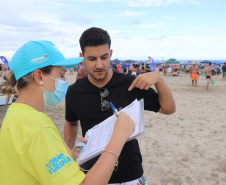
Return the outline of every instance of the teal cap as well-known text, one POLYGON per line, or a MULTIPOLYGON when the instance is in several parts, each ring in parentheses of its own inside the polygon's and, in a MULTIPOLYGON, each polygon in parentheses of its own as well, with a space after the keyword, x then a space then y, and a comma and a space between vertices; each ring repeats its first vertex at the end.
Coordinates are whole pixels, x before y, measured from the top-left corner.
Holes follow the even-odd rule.
POLYGON ((17 50, 9 63, 10 70, 13 72, 17 81, 22 77, 36 70, 37 69, 49 66, 64 66, 67 68, 73 67, 77 65, 82 62, 84 58, 82 57, 75 58, 71 59, 65 59, 65 58, 55 45, 51 42, 42 40, 43 41, 31 41, 26 43, 17 50))

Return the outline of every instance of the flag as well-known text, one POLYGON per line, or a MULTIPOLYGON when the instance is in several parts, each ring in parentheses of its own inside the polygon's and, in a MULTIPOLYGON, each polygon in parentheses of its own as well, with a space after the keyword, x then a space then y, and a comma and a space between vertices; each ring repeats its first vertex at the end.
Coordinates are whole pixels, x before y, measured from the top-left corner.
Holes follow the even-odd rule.
POLYGON ((0 56, 1 60, 5 63, 6 66, 6 70, 8 70, 8 62, 6 58, 4 56, 0 56))
POLYGON ((152 72, 154 70, 155 70, 154 62, 152 58, 153 57, 148 56, 149 58, 150 63, 151 67, 152 72))

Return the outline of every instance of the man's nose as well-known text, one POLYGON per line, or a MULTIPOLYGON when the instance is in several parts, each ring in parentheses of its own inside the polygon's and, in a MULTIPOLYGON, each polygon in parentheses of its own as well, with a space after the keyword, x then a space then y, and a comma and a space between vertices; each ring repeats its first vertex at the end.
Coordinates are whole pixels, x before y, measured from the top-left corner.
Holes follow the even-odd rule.
POLYGON ((96 67, 98 68, 102 68, 103 64, 102 65, 102 60, 99 58, 98 57, 96 67))

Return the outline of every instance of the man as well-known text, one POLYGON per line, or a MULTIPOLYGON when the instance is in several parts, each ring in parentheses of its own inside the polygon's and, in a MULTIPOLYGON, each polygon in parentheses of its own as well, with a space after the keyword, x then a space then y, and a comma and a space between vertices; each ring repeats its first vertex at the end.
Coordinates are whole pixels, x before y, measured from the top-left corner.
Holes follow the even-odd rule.
POLYGON ((115 60, 112 67, 113 71, 117 71, 117 66, 115 60))
POLYGON ((212 81, 212 77, 211 70, 212 66, 211 68, 212 63, 210 62, 208 67, 206 69, 206 76, 207 82, 205 87, 205 91, 208 91, 208 89, 210 81, 212 81))
POLYGON ((128 66, 125 61, 122 66, 123 70, 123 73, 126 74, 127 74, 127 70, 128 66))
POLYGON ((132 74, 131 70, 130 69, 131 65, 132 67, 131 62, 129 62, 127 66, 128 72, 128 74, 132 74))
MULTIPOLYGON (((144 109, 165 114, 171 114, 175 112, 175 104, 172 95, 170 91, 160 76, 156 73, 152 72, 143 74, 136 77, 133 75, 127 75, 109 70, 111 56, 113 52, 110 48, 111 42, 110 36, 106 31, 99 28, 91 28, 85 31, 84 31, 80 39, 80 44, 84 59, 84 63, 88 72, 88 76, 80 79, 70 86, 67 92, 66 99, 66 121, 64 133, 64 140, 71 149, 74 145, 77 134, 79 119, 81 125, 83 138, 87 130, 93 127, 109 117, 112 116, 113 112, 110 108, 109 102, 112 102, 118 110, 125 107, 131 103, 137 98, 138 100, 144 98, 144 109), (154 85, 158 92, 157 94, 150 86, 154 85)), ((123 183, 127 182, 131 185, 139 183, 139 179, 143 179, 142 159, 139 147, 138 141, 134 139, 125 144, 119 159, 118 169, 114 171, 110 180, 109 183, 123 183)), ((85 170, 89 170, 97 160, 98 157, 83 164, 85 170)))
POLYGON ((222 67, 222 71, 223 75, 222 77, 222 81, 225 81, 226 77, 226 61, 222 67))
POLYGON ((190 69, 190 76, 192 79, 192 85, 194 88, 194 81, 195 83, 195 87, 197 87, 198 73, 197 75, 198 71, 198 68, 195 64, 194 62, 190 69))
POLYGON ((136 67, 136 65, 134 64, 133 63, 130 67, 130 69, 131 75, 135 75, 136 77, 136 70, 137 72, 136 67))

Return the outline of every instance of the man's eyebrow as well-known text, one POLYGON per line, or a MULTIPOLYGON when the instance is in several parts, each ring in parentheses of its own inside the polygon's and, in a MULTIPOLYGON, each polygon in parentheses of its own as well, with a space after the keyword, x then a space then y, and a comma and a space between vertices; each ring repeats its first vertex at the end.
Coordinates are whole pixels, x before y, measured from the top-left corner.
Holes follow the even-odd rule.
MULTIPOLYGON (((106 53, 101 56, 102 57, 109 56, 109 53, 106 53)), ((95 56, 90 56, 86 57, 90 59, 91 57, 92 59, 97 57, 95 56)))

